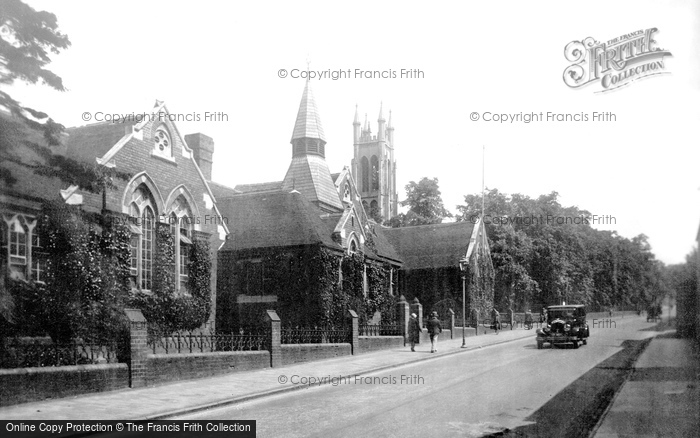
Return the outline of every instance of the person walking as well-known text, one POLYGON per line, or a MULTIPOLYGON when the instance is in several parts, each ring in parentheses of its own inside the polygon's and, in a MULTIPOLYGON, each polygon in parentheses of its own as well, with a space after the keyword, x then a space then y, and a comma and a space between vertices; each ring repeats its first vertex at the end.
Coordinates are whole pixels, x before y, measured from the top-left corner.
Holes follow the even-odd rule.
POLYGON ((493 306, 491 313, 492 324, 496 334, 498 334, 500 329, 500 313, 493 306))
POLYGON ((415 350, 415 344, 419 343, 420 339, 421 329, 420 324, 415 313, 412 313, 408 323, 408 336, 411 347, 411 351, 414 352, 415 350))
POLYGON ((431 353, 437 352, 437 347, 436 349, 438 339, 438 335, 442 332, 442 328, 436 311, 433 311, 430 318, 427 323, 427 326, 430 337, 431 343, 431 353))

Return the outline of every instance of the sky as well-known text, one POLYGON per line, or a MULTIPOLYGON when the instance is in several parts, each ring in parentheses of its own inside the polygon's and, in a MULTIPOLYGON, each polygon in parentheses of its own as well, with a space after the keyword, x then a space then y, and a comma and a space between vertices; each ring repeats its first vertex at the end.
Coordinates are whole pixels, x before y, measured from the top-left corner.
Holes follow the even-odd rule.
POLYGON ((327 141, 326 156, 331 172, 338 172, 352 160, 352 124, 356 106, 363 122, 366 115, 375 134, 380 105, 393 116, 399 199, 404 199, 406 183, 437 176, 445 205, 454 214, 466 195, 481 192, 483 153, 485 187, 534 197, 556 191, 563 206, 577 206, 599 216, 614 217, 594 226, 631 238, 644 232, 658 259, 669 264, 682 262, 693 247, 700 222, 700 186, 697 126, 700 115, 700 1, 659 0, 564 2, 555 1, 441 2, 316 2, 130 1, 113 2, 26 0, 33 8, 56 13, 60 29, 69 36, 72 47, 53 57, 49 68, 62 77, 68 91, 58 92, 43 86, 15 86, 11 94, 26 105, 41 109, 69 128, 101 120, 105 114, 149 113, 156 99, 164 101, 170 112, 200 119, 176 123, 181 134, 201 132, 215 139, 213 180, 228 185, 282 180, 291 161, 291 136, 305 81, 300 72, 325 72, 325 77, 311 79, 327 141), (605 93, 600 81, 576 89, 563 83, 564 70, 573 63, 564 56, 567 44, 590 37, 602 43, 654 27, 655 47, 669 51, 658 74, 605 93), (542 114, 545 120, 548 112, 589 120, 575 121, 495 122, 493 114, 542 114), (592 121, 593 113, 610 114, 607 121, 592 121), (204 120, 207 112, 223 114, 213 120, 204 120), (414 72, 414 77, 401 78, 401 69, 414 72), (333 81, 332 72, 351 72, 333 81))

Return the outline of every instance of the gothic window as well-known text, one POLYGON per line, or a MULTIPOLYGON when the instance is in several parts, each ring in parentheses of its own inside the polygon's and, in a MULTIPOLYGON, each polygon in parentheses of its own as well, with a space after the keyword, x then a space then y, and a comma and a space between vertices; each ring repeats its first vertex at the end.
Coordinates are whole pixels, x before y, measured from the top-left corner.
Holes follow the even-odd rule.
POLYGON ((31 245, 39 242, 35 235, 36 220, 32 217, 26 216, 20 214, 2 217, 2 245, 4 253, 2 259, 3 261, 7 260, 7 266, 2 269, 9 269, 9 277, 13 278, 25 280, 32 277, 32 269, 35 268, 45 271, 44 261, 39 262, 37 252, 37 259, 35 264, 32 254, 31 245))
POLYGON ((154 228, 155 230, 156 214, 153 200, 147 188, 142 184, 132 193, 131 202, 129 208, 129 227, 131 232, 130 247, 130 272, 133 278, 133 284, 139 286, 141 290, 148 291, 152 290, 152 283, 153 255, 155 239, 154 228))
POLYGON ((376 155, 373 155, 371 159, 371 174, 372 186, 372 190, 379 190, 379 164, 378 159, 376 155))
POLYGON ((140 215, 139 210, 136 204, 132 203, 130 206, 130 212, 129 225, 132 233, 130 240, 130 272, 132 276, 136 277, 138 274, 139 256, 138 258, 140 243, 140 237, 142 234, 140 224, 140 215))
POLYGON ((350 254, 354 254, 358 252, 359 250, 359 245, 357 241, 357 239, 354 233, 350 235, 348 246, 348 253, 350 254))
POLYGON ((192 243, 193 231, 192 227, 193 223, 193 219, 187 201, 180 195, 173 203, 171 207, 172 211, 169 218, 174 245, 175 257, 176 262, 174 268, 175 278, 177 279, 179 292, 182 294, 188 294, 190 254, 192 243))
POLYGON ((350 202, 351 200, 350 186, 347 182, 344 187, 343 201, 350 202))
POLYGON ((153 258, 154 238, 155 216, 150 206, 146 206, 143 213, 142 220, 141 256, 141 289, 149 292, 152 288, 152 268, 153 258))
POLYGON ((170 158, 172 157, 172 144, 170 136, 164 126, 162 126, 155 130, 154 139, 154 151, 159 155, 170 158))
POLYGON ((361 192, 370 192, 369 177, 370 173, 369 164, 367 157, 361 157, 361 192))
POLYGON ((379 211, 378 204, 376 200, 372 200, 374 201, 371 201, 370 206, 369 216, 373 218, 373 219, 377 219, 379 215, 379 211))

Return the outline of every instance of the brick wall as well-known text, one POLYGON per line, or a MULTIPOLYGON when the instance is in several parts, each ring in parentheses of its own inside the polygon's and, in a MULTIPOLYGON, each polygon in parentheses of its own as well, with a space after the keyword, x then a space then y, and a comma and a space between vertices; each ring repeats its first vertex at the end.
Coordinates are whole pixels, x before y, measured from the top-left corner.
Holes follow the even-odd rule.
POLYGON ((403 336, 360 336, 359 339, 358 354, 387 349, 400 348, 404 347, 404 340, 403 336))
POLYGON ((337 344, 285 344, 281 345, 281 351, 282 365, 288 365, 296 363, 306 362, 344 356, 352 355, 351 344, 347 343, 339 343, 337 344))
POLYGON ((248 351, 244 352, 224 352, 189 354, 149 354, 146 360, 147 368, 146 384, 150 385, 168 382, 214 376, 233 372, 267 368, 270 368, 270 353, 266 351, 248 351))
POLYGON ((57 367, 0 369, 0 407, 15 404, 87 393, 109 391, 128 387, 129 381, 127 365, 122 363, 116 364, 82 365, 57 367))

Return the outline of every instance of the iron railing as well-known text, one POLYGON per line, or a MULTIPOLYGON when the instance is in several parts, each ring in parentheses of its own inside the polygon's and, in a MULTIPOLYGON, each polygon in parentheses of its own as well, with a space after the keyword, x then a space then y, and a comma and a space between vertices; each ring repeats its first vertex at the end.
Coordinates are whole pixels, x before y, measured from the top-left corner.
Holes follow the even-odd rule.
POLYGON ((224 333, 211 331, 176 332, 166 336, 149 336, 148 345, 154 354, 171 354, 206 353, 224 351, 251 351, 270 350, 270 329, 247 330, 241 330, 237 333, 224 333))
POLYGON ((20 368, 65 366, 91 364, 112 363, 118 362, 117 353, 117 341, 91 343, 79 339, 66 343, 55 343, 45 340, 8 338, 4 338, 0 351, 0 368, 20 368))
POLYGON ((347 343, 351 341, 352 333, 350 327, 315 327, 311 328, 297 327, 283 327, 281 330, 281 344, 306 344, 329 343, 347 343))
POLYGON ((391 324, 359 324, 359 336, 403 336, 403 331, 401 325, 391 324))

